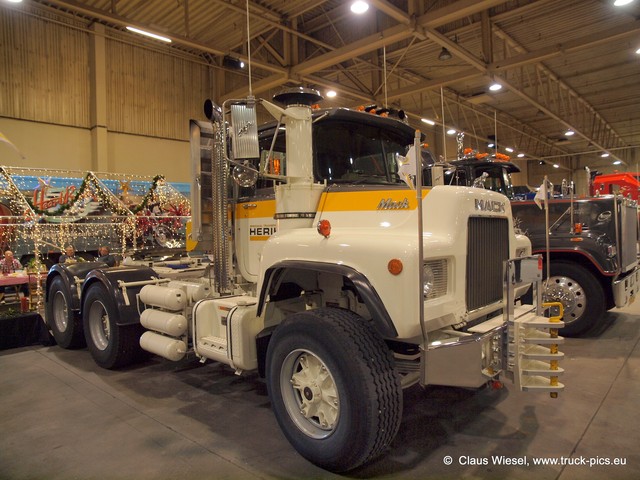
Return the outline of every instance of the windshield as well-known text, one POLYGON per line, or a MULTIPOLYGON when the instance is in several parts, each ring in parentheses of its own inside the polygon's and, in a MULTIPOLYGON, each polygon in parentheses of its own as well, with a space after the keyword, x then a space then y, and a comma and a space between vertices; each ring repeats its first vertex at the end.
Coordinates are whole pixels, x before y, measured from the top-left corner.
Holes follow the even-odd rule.
MULTIPOLYGON (((412 139, 395 130, 382 128, 360 122, 339 121, 326 119, 313 124, 313 142, 314 172, 315 181, 321 182, 325 180, 330 183, 367 184, 404 184, 398 174, 398 155, 405 156, 412 139)), ((279 175, 287 175, 287 158, 285 136, 285 126, 280 125, 274 142, 275 127, 263 130, 259 133, 260 157, 253 162, 255 167, 261 172, 279 175), (269 157, 269 151, 273 144, 273 151, 269 157)), ((273 186, 277 181, 259 178, 257 189, 273 186)), ((243 189, 242 194, 246 195, 253 189, 243 189)))
POLYGON ((485 189, 486 189, 501 193, 512 199, 514 198, 514 192, 511 177, 507 170, 498 164, 496 165, 486 165, 475 167, 473 171, 473 179, 479 178, 482 174, 486 172, 488 176, 485 179, 483 183, 485 189))
POLYGON ((399 177, 397 160, 399 155, 406 155, 407 145, 411 140, 404 137, 396 132, 360 123, 342 121, 338 122, 320 122, 314 126, 314 152, 315 156, 314 171, 317 180, 326 180, 335 183, 391 184, 402 183, 399 177))

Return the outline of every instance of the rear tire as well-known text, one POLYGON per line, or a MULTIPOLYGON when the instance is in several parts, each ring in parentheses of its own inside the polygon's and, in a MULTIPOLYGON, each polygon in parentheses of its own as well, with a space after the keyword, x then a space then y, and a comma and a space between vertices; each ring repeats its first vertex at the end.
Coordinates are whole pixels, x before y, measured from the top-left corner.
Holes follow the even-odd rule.
POLYGON ((267 387, 276 418, 285 436, 301 455, 316 465, 334 472, 344 472, 358 467, 383 453, 397 433, 402 418, 402 393, 399 376, 395 372, 392 354, 382 339, 368 322, 350 311, 332 308, 322 308, 291 315, 278 327, 270 341, 267 354, 267 387))
POLYGON ((72 308, 72 296, 62 277, 56 276, 52 281, 48 294, 48 299, 45 306, 47 322, 57 344, 61 347, 67 349, 72 349, 81 348, 86 345, 83 333, 82 323, 76 312, 72 308))
POLYGON ((121 326, 117 325, 119 314, 113 298, 102 283, 94 283, 88 287, 83 305, 83 319, 86 342, 89 350, 95 362, 100 366, 107 369, 119 368, 130 364, 142 357, 139 342, 142 328, 138 325, 131 325, 121 326))

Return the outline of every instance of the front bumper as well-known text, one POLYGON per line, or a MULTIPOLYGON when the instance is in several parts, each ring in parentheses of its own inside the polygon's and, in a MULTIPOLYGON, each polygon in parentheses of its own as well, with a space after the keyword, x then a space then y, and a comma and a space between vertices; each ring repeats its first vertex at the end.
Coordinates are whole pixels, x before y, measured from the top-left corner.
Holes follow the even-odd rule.
POLYGON ((621 308, 627 306, 632 303, 635 299, 636 294, 640 285, 640 268, 636 266, 631 272, 626 274, 622 277, 620 277, 613 282, 612 286, 614 302, 616 307, 621 308))
POLYGON ((500 315, 496 320, 500 320, 499 325, 484 333, 472 335, 436 345, 431 344, 427 350, 423 350, 421 384, 442 385, 461 387, 478 388, 485 384, 491 379, 497 377, 502 369, 503 359, 502 350, 507 332, 507 328, 500 315))

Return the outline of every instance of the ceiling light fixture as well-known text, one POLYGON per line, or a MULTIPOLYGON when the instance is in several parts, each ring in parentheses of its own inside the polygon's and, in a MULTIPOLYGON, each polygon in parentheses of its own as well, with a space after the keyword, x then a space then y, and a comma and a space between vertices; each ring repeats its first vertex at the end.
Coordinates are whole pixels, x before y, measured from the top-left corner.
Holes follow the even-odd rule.
POLYGON ((20 3, 23 1, 21 0, 5 0, 9 3, 20 3))
POLYGON ((435 121, 426 118, 422 118, 421 121, 429 125, 433 126, 435 125, 435 121))
POLYGON ((438 56, 438 60, 443 61, 445 61, 450 59, 453 57, 446 47, 442 47, 442 49, 439 55, 438 56))
POLYGON ((565 132, 565 136, 572 136, 576 133, 570 129, 565 132))
POLYGON ((519 158, 521 158, 525 157, 525 154, 524 153, 521 153, 517 154, 518 159, 519 158))
POLYGON ((635 53, 640 55, 640 48, 638 48, 635 53))
POLYGON ((495 145, 494 143, 488 143, 487 146, 488 148, 492 148, 496 146, 495 145))
POLYGON ((635 0, 615 0, 614 2, 614 6, 618 6, 618 7, 627 5, 633 2, 635 0))
POLYGON ((350 8, 353 13, 358 14, 364 14, 369 8, 369 6, 367 2, 358 0, 352 3, 350 8))
POLYGON ((553 167, 557 169, 558 167, 559 169, 559 165, 557 164, 553 164, 553 167))
POLYGON ((326 92, 326 96, 329 98, 333 98, 337 96, 337 92, 334 90, 329 90, 326 92))
POLYGON ((609 157, 609 153, 607 152, 603 152, 601 155, 602 159, 603 158, 609 157))
POLYGON ((505 150, 510 153, 513 153, 514 151, 514 149, 510 147, 506 147, 505 150))
POLYGON ((496 82, 491 85, 490 84, 489 90, 492 91, 498 91, 502 89, 502 85, 496 82))
POLYGON ((129 26, 127 26, 126 29, 132 32, 145 36, 158 40, 168 43, 172 43, 172 40, 166 37, 139 29, 135 27, 129 26))
POLYGON ((447 130, 447 134, 450 135, 454 135, 456 132, 456 130, 452 128, 451 128, 447 130))
POLYGON ((231 69, 242 69, 245 67, 245 63, 239 59, 237 58, 232 57, 226 54, 223 58, 223 64, 222 62, 223 67, 225 67, 231 69))
POLYGON ((621 160, 617 160, 613 162, 613 165, 618 165, 622 164, 622 161, 621 160))

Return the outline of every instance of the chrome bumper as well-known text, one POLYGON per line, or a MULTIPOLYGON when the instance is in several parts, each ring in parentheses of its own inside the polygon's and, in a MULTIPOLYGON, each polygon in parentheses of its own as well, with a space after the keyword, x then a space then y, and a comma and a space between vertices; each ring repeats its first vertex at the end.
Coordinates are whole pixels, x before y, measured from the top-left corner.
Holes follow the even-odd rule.
POLYGON ((636 266, 631 272, 622 277, 620 277, 614 281, 612 285, 614 302, 616 307, 621 308, 631 304, 634 300, 639 287, 640 287, 640 268, 636 266))

